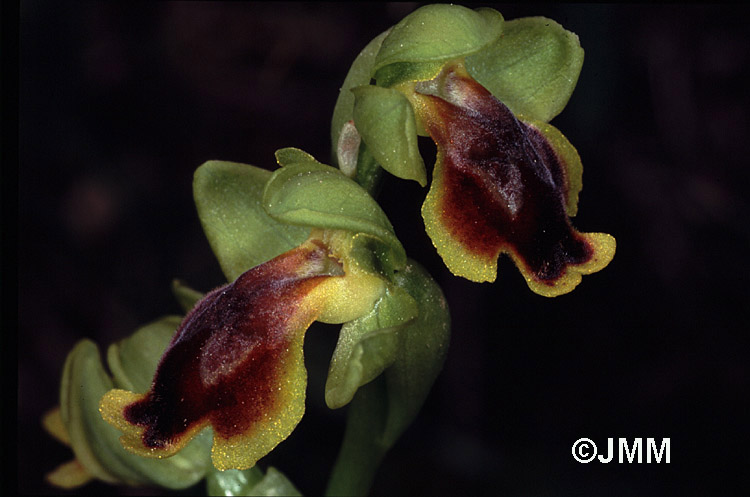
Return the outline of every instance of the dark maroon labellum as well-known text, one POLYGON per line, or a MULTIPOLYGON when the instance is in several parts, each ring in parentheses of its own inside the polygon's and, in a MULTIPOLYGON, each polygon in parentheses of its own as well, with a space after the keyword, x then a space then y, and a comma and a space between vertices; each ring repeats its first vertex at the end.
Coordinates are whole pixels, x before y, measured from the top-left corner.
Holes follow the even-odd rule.
POLYGON ((500 251, 510 252, 540 281, 551 285, 566 271, 566 266, 584 263, 592 257, 594 249, 572 226, 565 210, 566 188, 565 166, 542 134, 532 127, 518 120, 508 108, 472 79, 452 74, 448 83, 461 93, 462 105, 457 105, 437 96, 425 94, 432 116, 425 120, 428 133, 438 145, 439 158, 443 159, 443 223, 456 239, 467 249, 488 259, 496 258, 500 251))
POLYGON ((284 373, 280 359, 285 356, 290 339, 290 320, 309 322, 312 318, 299 317, 297 309, 304 297, 328 276, 324 275, 307 275, 299 269, 328 256, 323 249, 299 248, 244 273, 235 282, 215 290, 204 297, 188 315, 179 328, 160 362, 150 392, 141 400, 127 406, 123 415, 129 423, 144 426, 143 442, 146 447, 162 448, 171 444, 188 430, 210 423, 217 435, 227 439, 243 433, 264 416, 274 411, 278 387, 284 373))

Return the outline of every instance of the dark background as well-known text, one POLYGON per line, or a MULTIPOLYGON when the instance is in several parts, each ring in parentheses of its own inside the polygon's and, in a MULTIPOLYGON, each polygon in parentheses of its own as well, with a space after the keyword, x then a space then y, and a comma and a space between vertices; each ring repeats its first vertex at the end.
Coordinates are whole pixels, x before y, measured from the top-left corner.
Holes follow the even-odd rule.
MULTIPOLYGON (((380 199, 408 253, 427 267, 444 289, 452 310, 453 332, 447 363, 419 419, 386 458, 372 490, 373 495, 729 495, 748 491, 748 346, 746 316, 750 285, 748 202, 748 86, 750 51, 745 10, 729 6, 506 5, 490 3, 508 19, 545 14, 579 35, 586 57, 579 83, 567 109, 553 121, 578 149, 586 169, 576 225, 581 231, 605 231, 617 237, 617 254, 608 268, 585 279, 573 293, 550 300, 531 293, 507 257, 501 261, 497 283, 475 284, 449 275, 426 237, 418 214, 426 189, 388 177, 380 199), (605 447, 607 437, 671 437, 671 464, 579 464, 572 459, 571 445, 584 436, 605 447)), ((57 402, 60 373, 66 354, 81 337, 91 337, 103 348, 160 315, 180 311, 169 290, 174 276, 205 292, 224 281, 196 217, 191 190, 192 172, 207 159, 223 159, 274 168, 273 151, 295 145, 328 162, 330 118, 339 87, 352 60, 367 42, 420 5, 415 3, 83 3, 24 1, 20 6, 19 332, 18 337, 18 483, 20 493, 149 494, 155 489, 114 488, 97 482, 70 493, 46 486, 42 476, 72 456, 69 450, 42 433, 39 418, 57 402)), ((322 492, 343 431, 343 412, 330 412, 323 403, 323 383, 337 327, 316 325, 307 333, 306 354, 310 375, 307 414, 293 435, 260 463, 276 465, 310 496, 322 492)))

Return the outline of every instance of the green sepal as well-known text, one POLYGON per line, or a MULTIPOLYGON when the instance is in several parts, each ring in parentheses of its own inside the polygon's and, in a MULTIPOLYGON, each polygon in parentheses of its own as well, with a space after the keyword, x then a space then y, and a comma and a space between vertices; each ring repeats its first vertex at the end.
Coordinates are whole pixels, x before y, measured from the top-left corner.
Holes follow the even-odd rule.
POLYGON ((126 452, 119 442, 120 432, 103 420, 99 412, 99 399, 115 385, 103 367, 97 346, 91 340, 81 340, 68 355, 63 371, 60 400, 62 420, 70 438, 71 446, 77 458, 90 474, 99 479, 111 483, 123 483, 133 486, 148 484, 177 489, 189 487, 203 478, 210 464, 210 433, 198 437, 179 454, 169 459, 148 459, 126 452))
POLYGON ((113 387, 112 379, 104 371, 96 344, 85 339, 78 342, 66 358, 62 376, 60 398, 61 417, 68 433, 74 453, 86 470, 96 478, 109 483, 118 483, 123 482, 130 485, 139 485, 145 483, 145 479, 135 471, 123 460, 125 455, 124 450, 119 445, 119 433, 101 419, 98 409, 99 400, 104 393, 113 387))
POLYGON ((465 56, 478 51, 499 37, 503 29, 503 16, 493 9, 472 10, 461 6, 445 4, 434 4, 419 8, 407 16, 394 26, 383 41, 375 60, 374 72, 391 64, 408 62, 417 63, 446 61, 465 56))
POLYGON ((195 203, 203 229, 228 281, 232 281, 247 270, 297 246, 307 238, 309 230, 301 227, 282 224, 270 217, 263 208, 261 201, 264 186, 273 173, 267 170, 248 165, 221 161, 208 161, 196 170, 193 183, 195 203))
POLYGON ((447 303, 440 287, 424 268, 411 259, 404 270, 396 274, 394 278, 396 284, 412 296, 418 305, 418 317, 405 325, 399 335, 401 339, 396 360, 384 373, 387 385, 389 411, 383 439, 388 446, 392 445, 417 415, 444 363, 450 340, 450 316, 447 303))
POLYGON ((347 410, 347 424, 343 442, 332 473, 327 490, 327 495, 359 495, 367 493, 378 465, 385 454, 414 419, 421 408, 444 362, 449 343, 450 327, 450 318, 446 302, 440 288, 427 272, 413 261, 409 260, 406 268, 394 277, 396 285, 410 294, 418 304, 418 317, 398 329, 399 344, 395 360, 380 376, 358 389, 347 410))
POLYGON ((208 496, 302 496, 300 492, 285 475, 273 467, 269 467, 264 475, 262 470, 256 466, 246 470, 236 470, 232 469, 223 471, 214 470, 208 473, 206 481, 208 496))
POLYGON ((362 86, 352 89, 355 99, 353 118, 355 125, 368 149, 378 163, 387 171, 400 178, 417 181, 421 186, 425 186, 427 181, 425 166, 418 149, 416 122, 413 109, 407 98, 397 90, 372 86, 362 86))
POLYGON ((166 316, 141 327, 134 333, 128 337, 110 345, 107 351, 107 364, 111 372, 115 387, 138 393, 144 393, 148 391, 154 376, 158 362, 166 349, 182 319, 180 316, 166 316))
POLYGON ((346 230, 356 233, 366 233, 382 241, 387 250, 382 259, 389 261, 390 266, 397 269, 404 266, 406 259, 404 249, 394 233, 393 228, 385 214, 374 199, 354 181, 345 176, 340 170, 314 161, 288 165, 274 172, 263 193, 263 204, 267 213, 281 223, 317 228, 346 230))
POLYGON ((178 279, 173 279, 172 284, 172 292, 181 308, 186 313, 192 309, 195 305, 204 295, 200 292, 189 287, 182 281, 178 279))
POLYGON ((467 57, 465 63, 467 71, 515 114, 525 118, 547 122, 561 112, 567 103, 575 87, 582 67, 584 54, 577 35, 564 29, 559 23, 544 17, 528 17, 505 22, 502 37, 480 51, 467 57))
POLYGON ((353 119, 354 97, 350 90, 355 87, 370 84, 372 78, 375 59, 383 40, 391 30, 388 30, 374 38, 356 57, 349 70, 340 89, 333 113, 331 125, 332 157, 337 157, 336 149, 341 131, 345 123, 353 119))
POLYGON ((331 362, 325 388, 325 399, 329 408, 339 408, 349 403, 359 387, 371 381, 383 372, 396 359, 400 343, 399 330, 417 316, 418 312, 417 304, 407 292, 397 287, 388 288, 369 314, 343 325, 331 362))

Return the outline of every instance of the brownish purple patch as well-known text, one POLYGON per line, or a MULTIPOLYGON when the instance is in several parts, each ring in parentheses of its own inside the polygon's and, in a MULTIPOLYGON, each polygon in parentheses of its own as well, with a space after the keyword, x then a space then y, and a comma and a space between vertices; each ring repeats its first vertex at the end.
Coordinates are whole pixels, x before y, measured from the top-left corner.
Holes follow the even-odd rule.
POLYGON ((279 385, 285 373, 283 359, 296 330, 290 329, 290 320, 304 318, 296 314, 304 297, 328 276, 299 274, 299 270, 328 256, 322 248, 300 247, 246 272, 235 281, 206 295, 185 318, 160 361, 151 389, 143 399, 127 406, 123 416, 130 423, 146 427, 142 439, 145 447, 162 448, 173 443, 191 428, 209 421, 218 436, 227 438, 244 433, 264 416, 275 411, 279 385))
POLYGON ((535 278, 550 285, 564 273, 567 265, 581 264, 591 259, 595 250, 572 226, 566 213, 567 183, 565 165, 542 134, 534 128, 519 121, 508 108, 474 80, 453 74, 450 83, 459 89, 467 105, 460 106, 436 96, 424 95, 432 112, 426 123, 427 130, 438 146, 439 160, 443 161, 442 221, 451 233, 466 249, 487 259, 495 258, 502 251, 512 252, 535 278))

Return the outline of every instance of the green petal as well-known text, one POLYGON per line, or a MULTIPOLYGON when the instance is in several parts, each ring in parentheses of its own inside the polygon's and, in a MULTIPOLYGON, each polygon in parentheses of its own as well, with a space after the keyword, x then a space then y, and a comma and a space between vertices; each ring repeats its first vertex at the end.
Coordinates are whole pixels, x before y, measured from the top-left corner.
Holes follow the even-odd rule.
POLYGON ((488 47, 465 58, 466 69, 477 81, 511 109, 514 114, 530 119, 547 122, 560 113, 567 103, 576 85, 583 62, 584 53, 577 36, 553 20, 542 17, 529 17, 509 21, 504 24, 503 35, 488 47))
POLYGON ((200 220, 210 244, 229 282, 247 270, 299 245, 307 237, 309 230, 296 226, 283 225, 267 215, 261 203, 263 189, 272 172, 244 164, 219 161, 208 161, 195 171, 194 184, 194 197, 200 220))
POLYGON ((205 436, 185 448, 188 452, 166 460, 149 460, 126 452, 119 443, 120 433, 104 421, 99 414, 99 400, 114 384, 104 370, 96 345, 89 340, 81 340, 69 354, 64 367, 61 390, 61 415, 67 429, 76 458, 83 464, 87 471, 97 478, 110 483, 125 483, 129 485, 154 484, 173 489, 187 488, 203 478, 210 462, 205 436))
POLYGON ((339 335, 338 342, 332 358, 325 389, 326 404, 331 408, 339 408, 349 403, 359 387, 371 381, 376 377, 396 359, 400 342, 398 333, 399 329, 416 317, 418 312, 417 304, 411 296, 401 288, 387 289, 385 294, 376 304, 370 313, 356 320, 344 324, 339 335))
POLYGON ((278 164, 282 167, 298 164, 304 164, 311 163, 319 165, 325 165, 318 161, 310 154, 300 149, 293 147, 281 148, 274 153, 278 164))
POLYGON ((332 156, 337 158, 336 148, 339 141, 339 136, 344 125, 353 119, 354 97, 350 90, 352 88, 370 84, 373 72, 375 57, 380 49, 383 40, 387 35, 389 31, 386 31, 375 38, 364 48, 353 62, 340 90, 335 106, 333 114, 331 127, 332 151, 332 156))
POLYGON ((386 170, 399 178, 416 180, 421 186, 426 186, 426 173, 424 163, 418 150, 416 123, 413 110, 407 98, 396 90, 371 86, 362 86, 352 90, 355 96, 354 115, 354 123, 362 138, 375 159, 386 170))
POLYGON ((394 267, 401 267, 405 262, 405 253, 403 247, 394 234, 392 226, 384 213, 372 197, 354 181, 348 178, 337 169, 311 161, 306 164, 295 164, 284 167, 276 171, 267 184, 263 194, 263 203, 268 214, 280 222, 301 226, 329 229, 337 229, 369 234, 381 240, 389 250, 385 258, 391 260, 394 267))
POLYGON ((503 28, 503 19, 499 12, 490 9, 472 10, 461 6, 444 4, 436 4, 422 7, 411 13, 394 26, 383 42, 374 65, 375 71, 391 64, 405 62, 423 62, 446 61, 473 53, 495 40, 500 34, 503 28))

